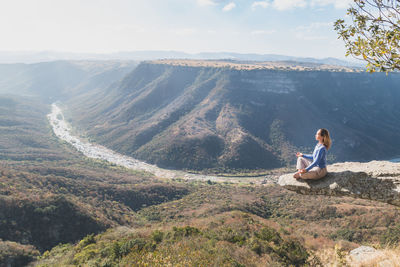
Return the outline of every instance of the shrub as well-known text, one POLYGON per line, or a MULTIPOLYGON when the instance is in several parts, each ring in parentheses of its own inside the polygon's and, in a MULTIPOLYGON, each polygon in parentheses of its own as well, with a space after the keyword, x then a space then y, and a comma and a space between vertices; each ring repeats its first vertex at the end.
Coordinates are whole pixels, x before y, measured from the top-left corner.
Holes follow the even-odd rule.
POLYGON ((221 235, 222 240, 229 241, 227 242, 234 243, 238 243, 239 245, 243 245, 247 239, 245 235, 235 230, 233 230, 230 228, 225 228, 221 235))
POLYGON ((110 246, 104 248, 101 252, 102 257, 106 257, 110 255, 113 260, 118 260, 127 255, 131 252, 133 251, 140 252, 144 249, 149 250, 154 250, 154 248, 153 244, 147 243, 144 239, 140 238, 136 238, 134 239, 128 240, 124 242, 123 241, 119 242, 115 242, 110 246))
POLYGON ((250 244, 250 249, 256 253, 261 256, 262 254, 269 253, 273 252, 273 249, 269 244, 258 239, 254 239, 250 241, 249 246, 250 244))
POLYGON ((275 244, 279 244, 282 240, 282 239, 279 233, 275 229, 267 227, 263 227, 259 232, 255 233, 256 237, 257 237, 265 241, 272 242, 275 244))
POLYGON ((153 232, 151 236, 152 240, 157 243, 159 243, 163 240, 164 234, 164 233, 158 230, 157 230, 153 232))
POLYGON ((173 227, 173 235, 174 239, 185 237, 188 237, 193 235, 197 235, 201 233, 201 231, 197 228, 189 226, 184 226, 186 227, 173 227))
POLYGON ((335 233, 329 236, 331 237, 331 238, 336 240, 341 239, 346 240, 351 242, 354 241, 355 231, 351 229, 340 229, 335 233))
POLYGON ((121 250, 121 246, 119 242, 114 242, 112 248, 112 255, 113 259, 120 259, 122 256, 121 250))
POLYGON ((90 244, 96 243, 94 236, 94 234, 90 234, 88 235, 79 242, 78 247, 80 249, 84 248, 85 247, 90 244))
POLYGON ((277 253, 284 262, 288 264, 292 264, 296 266, 302 265, 306 263, 309 256, 308 252, 307 251, 299 242, 295 241, 288 241, 286 242, 285 242, 277 249, 277 253))
POLYGON ((89 244, 91 245, 86 246, 82 251, 76 254, 75 255, 73 260, 74 264, 76 264, 78 265, 86 262, 91 259, 96 258, 94 257, 98 254, 98 250, 96 248, 94 244, 89 244))
POLYGON ((395 227, 388 228, 385 232, 381 237, 380 241, 382 245, 395 246, 399 243, 400 239, 400 225, 399 225, 395 227))

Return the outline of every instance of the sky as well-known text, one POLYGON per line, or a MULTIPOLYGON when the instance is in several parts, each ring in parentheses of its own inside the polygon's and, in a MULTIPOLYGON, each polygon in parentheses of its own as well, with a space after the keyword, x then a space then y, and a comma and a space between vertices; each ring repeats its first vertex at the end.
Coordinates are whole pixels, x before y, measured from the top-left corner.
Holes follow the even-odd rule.
POLYGON ((328 57, 345 58, 345 49, 342 41, 337 39, 337 35, 333 28, 334 20, 346 17, 346 9, 353 0, 173 0, 0 0, 0 32, 1 36, 0 51, 52 51, 86 53, 110 53, 122 51, 155 50, 170 50, 190 53, 209 52, 230 52, 286 55, 291 56, 323 58, 328 57))

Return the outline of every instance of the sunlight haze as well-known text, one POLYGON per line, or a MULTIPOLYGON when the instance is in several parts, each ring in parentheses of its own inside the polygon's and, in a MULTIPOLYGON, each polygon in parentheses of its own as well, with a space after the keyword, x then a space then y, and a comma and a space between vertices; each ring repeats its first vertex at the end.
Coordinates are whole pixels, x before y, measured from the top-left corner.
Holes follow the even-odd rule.
POLYGON ((2 1, 0 11, 0 29, 2 36, 0 51, 56 51, 82 53, 109 53, 121 51, 152 50, 172 50, 190 53, 222 51, 244 53, 277 54, 306 57, 331 57, 344 58, 344 46, 333 29, 333 23, 336 19, 344 17, 349 1, 345 0, 290 0, 260 1, 238 0, 234 1, 214 0, 170 0, 166 1, 118 0, 88 0, 84 1, 72 0, 67 1, 61 0, 17 0, 15 1, 2 1))

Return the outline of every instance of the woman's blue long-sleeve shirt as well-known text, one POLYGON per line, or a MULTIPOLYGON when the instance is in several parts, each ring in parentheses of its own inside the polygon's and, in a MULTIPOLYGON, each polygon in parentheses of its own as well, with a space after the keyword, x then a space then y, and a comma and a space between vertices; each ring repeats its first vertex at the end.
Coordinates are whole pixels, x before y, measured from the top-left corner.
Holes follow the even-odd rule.
POLYGON ((326 166, 326 157, 327 151, 326 147, 322 144, 318 143, 315 147, 315 148, 312 155, 303 154, 303 156, 304 158, 312 160, 312 163, 305 169, 308 171, 317 166, 320 168, 325 168, 326 166))

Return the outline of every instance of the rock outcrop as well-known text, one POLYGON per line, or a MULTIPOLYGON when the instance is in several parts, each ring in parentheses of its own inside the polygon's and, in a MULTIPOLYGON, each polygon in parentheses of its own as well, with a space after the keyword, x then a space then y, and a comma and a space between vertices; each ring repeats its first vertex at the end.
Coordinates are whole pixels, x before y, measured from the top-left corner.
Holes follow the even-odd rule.
POLYGON ((347 196, 378 201, 388 203, 393 205, 400 206, 400 163, 395 163, 387 161, 373 161, 365 163, 353 162, 337 163, 332 165, 328 165, 328 172, 327 176, 319 180, 297 180, 293 177, 293 173, 283 175, 278 179, 278 184, 285 188, 302 194, 317 195, 342 196, 347 196))

